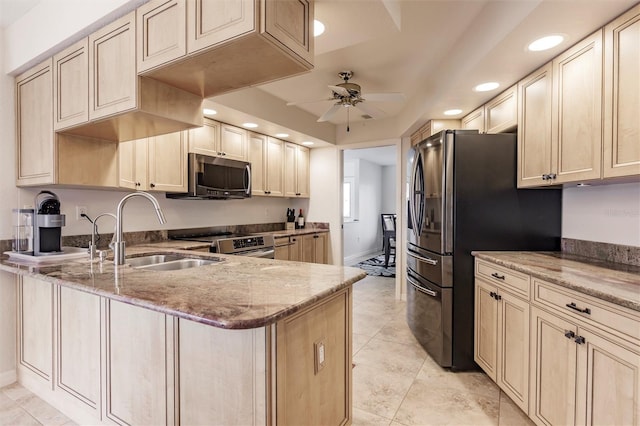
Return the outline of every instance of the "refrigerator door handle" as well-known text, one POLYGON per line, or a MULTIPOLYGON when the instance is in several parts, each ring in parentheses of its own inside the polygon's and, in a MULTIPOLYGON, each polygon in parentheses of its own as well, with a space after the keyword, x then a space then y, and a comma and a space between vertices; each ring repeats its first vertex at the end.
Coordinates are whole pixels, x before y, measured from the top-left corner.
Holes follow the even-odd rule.
POLYGON ((436 292, 429 289, 426 289, 421 286, 416 282, 414 281, 409 277, 407 277, 407 281, 418 291, 425 294, 433 297, 437 297, 437 293, 436 292))
POLYGON ((407 254, 412 257, 419 260, 429 264, 434 265, 434 266, 438 264, 438 261, 427 257, 420 256, 410 251, 407 251, 407 254))
POLYGON ((411 182, 410 192, 409 206, 411 210, 410 215, 411 220, 412 224, 412 228, 415 236, 418 239, 422 230, 419 227, 417 216, 420 214, 417 210, 415 204, 415 181, 418 168, 418 162, 421 161, 420 154, 416 149, 416 155, 414 159, 411 182))

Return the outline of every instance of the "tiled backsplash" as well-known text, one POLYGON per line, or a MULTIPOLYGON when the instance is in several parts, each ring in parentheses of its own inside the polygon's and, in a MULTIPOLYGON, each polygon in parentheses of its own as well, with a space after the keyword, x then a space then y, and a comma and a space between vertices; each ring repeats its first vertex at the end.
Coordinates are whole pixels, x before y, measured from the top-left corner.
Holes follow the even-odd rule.
POLYGON ((640 247, 622 245, 591 241, 562 238, 562 252, 592 258, 608 262, 619 263, 636 266, 640 266, 640 247))

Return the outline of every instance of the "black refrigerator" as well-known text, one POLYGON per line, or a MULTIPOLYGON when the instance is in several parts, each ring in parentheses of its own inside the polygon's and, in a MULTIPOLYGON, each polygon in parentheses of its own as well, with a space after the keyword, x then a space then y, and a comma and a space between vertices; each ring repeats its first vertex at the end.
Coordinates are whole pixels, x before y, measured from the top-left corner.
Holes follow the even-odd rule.
POLYGON ((478 369, 474 361, 474 260, 470 252, 478 250, 560 251, 562 193, 560 188, 532 189, 517 189, 517 147, 515 134, 480 134, 474 130, 445 130, 417 144, 409 153, 408 176, 407 301, 407 322, 416 338, 437 363, 455 370, 478 369))

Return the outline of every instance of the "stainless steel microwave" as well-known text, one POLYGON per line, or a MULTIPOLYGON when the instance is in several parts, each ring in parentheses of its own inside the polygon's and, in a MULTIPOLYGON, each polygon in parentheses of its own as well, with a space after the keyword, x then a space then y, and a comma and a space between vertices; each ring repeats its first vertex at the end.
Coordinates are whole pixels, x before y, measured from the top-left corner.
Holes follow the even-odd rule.
POLYGON ((188 153, 188 193, 167 193, 166 198, 193 199, 239 199, 251 197, 251 163, 219 157, 188 153))

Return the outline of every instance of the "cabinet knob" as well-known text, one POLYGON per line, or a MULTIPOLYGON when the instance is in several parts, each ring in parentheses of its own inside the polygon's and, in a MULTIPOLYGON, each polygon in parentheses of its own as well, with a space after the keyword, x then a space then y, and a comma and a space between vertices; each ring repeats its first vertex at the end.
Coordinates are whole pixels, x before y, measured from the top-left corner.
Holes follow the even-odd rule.
POLYGON ((154 183, 150 183, 150 187, 153 188, 156 186, 154 183))
POLYGON ((582 336, 576 336, 574 340, 576 344, 585 344, 586 342, 585 338, 582 336))
POLYGON ((297 193, 294 195, 299 196, 301 195, 301 193, 297 193))
POLYGON ((136 182, 135 185, 136 186, 141 186, 141 183, 140 182, 136 182))
POLYGON ((571 339, 575 337, 575 333, 574 332, 566 329, 564 334, 566 338, 571 339))
POLYGON ((555 173, 552 173, 548 175, 548 179, 553 180, 555 180, 557 176, 555 173))

